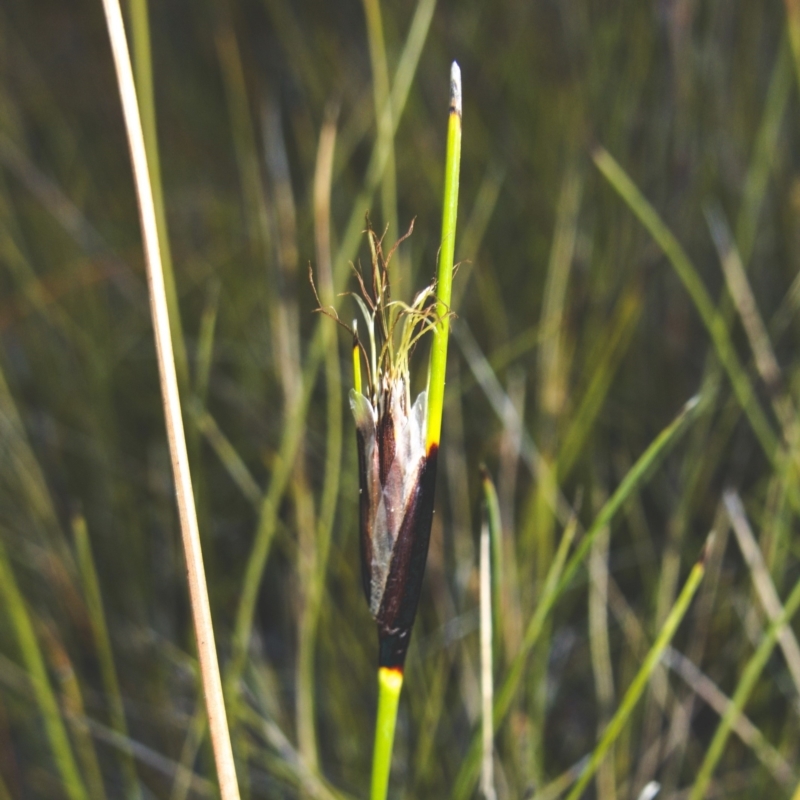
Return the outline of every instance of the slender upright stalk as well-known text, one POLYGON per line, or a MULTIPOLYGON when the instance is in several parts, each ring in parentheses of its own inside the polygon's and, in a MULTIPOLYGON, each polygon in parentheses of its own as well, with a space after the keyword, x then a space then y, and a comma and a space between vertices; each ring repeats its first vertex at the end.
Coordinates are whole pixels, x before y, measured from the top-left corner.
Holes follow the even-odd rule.
POLYGON ((773 651, 784 626, 789 624, 800 608, 800 581, 797 581, 787 599, 781 613, 769 626, 763 634, 760 644, 745 666, 729 705, 718 725, 711 742, 707 748, 702 762, 696 774, 695 782, 689 795, 689 800, 703 800, 717 765, 724 751, 727 740, 735 720, 739 717, 752 693, 773 651))
POLYGON ((5 546, 0 538, 0 600, 15 634, 23 663, 27 671, 57 769, 60 775, 65 793, 69 800, 88 800, 89 796, 77 765, 59 707, 58 700, 50 682, 44 657, 26 604, 18 586, 5 546))
POLYGON ((103 0, 131 154, 145 248, 148 283, 165 417, 186 561, 192 611, 195 625, 200 666, 210 729, 222 800, 239 800, 239 793, 223 697, 204 568, 181 410, 155 210, 140 116, 124 25, 118 0, 103 0))
POLYGON ((186 392, 189 388, 189 373, 188 358, 181 320, 167 225, 157 132, 148 0, 129 0, 132 48, 138 101, 149 168, 164 276, 166 294, 169 311, 176 367, 180 388, 186 392))
POLYGON ((371 800, 384 800, 387 794, 399 698, 403 682, 403 672, 399 669, 380 667, 378 673, 379 695, 372 771, 371 800))
POLYGON ((708 538, 700 558, 693 568, 679 596, 666 618, 657 638, 647 654, 639 670, 627 690, 616 712, 607 726, 578 781, 568 796, 567 800, 579 800, 594 775, 623 729, 646 687, 664 651, 671 641, 686 613, 705 573, 705 561, 710 548, 713 534, 708 538))
MULTIPOLYGON (((111 645, 99 582, 91 549, 86 519, 82 516, 76 516, 72 523, 77 561, 99 663, 102 678, 109 702, 109 711, 113 729, 127 740, 129 736, 122 697, 111 645)), ((122 769, 126 787, 126 796, 131 800, 140 800, 141 794, 134 760, 130 748, 124 748, 123 753, 122 769)))
POLYGON ((502 634, 503 626, 502 612, 504 607, 503 594, 504 581, 503 562, 503 535, 498 494, 494 483, 486 467, 482 466, 481 470, 483 494, 488 529, 490 540, 491 593, 490 604, 492 610, 493 652, 498 652, 497 643, 502 634))
MULTIPOLYGON (((373 91, 377 125, 382 128, 388 144, 387 162, 382 177, 382 186, 381 203, 383 215, 383 227, 387 226, 391 236, 396 238, 400 235, 397 211, 396 173, 391 105, 388 101, 390 96, 390 85, 384 36, 380 0, 363 0, 373 79, 373 91)), ((402 268, 395 262, 392 272, 396 275, 402 275, 402 268)))
POLYGON ((458 64, 454 61, 451 68, 451 87, 445 174, 443 216, 436 291, 438 320, 433 337, 429 381, 426 447, 429 455, 433 446, 438 447, 441 431, 446 365, 450 323, 450 310, 459 187, 462 127, 462 107, 461 74, 458 64))
MULTIPOLYGON (((460 68, 454 61, 451 68, 451 89, 445 172, 444 203, 436 292, 436 316, 428 381, 427 427, 425 432, 426 468, 431 470, 429 477, 422 477, 422 481, 429 481, 429 508, 432 513, 433 485, 441 428, 445 380, 457 212, 461 145, 461 122, 462 104, 460 68)), ((403 643, 399 644, 394 634, 381 643, 381 665, 378 671, 379 699, 372 773, 371 800, 385 800, 387 794, 398 705, 403 679, 402 665, 418 596, 422 570, 418 570, 415 578, 416 588, 405 597, 404 601, 411 610, 408 626, 402 633, 403 643)), ((422 530, 414 531, 425 544, 421 549, 423 569, 431 520, 429 514, 426 521, 421 520, 424 515, 416 520, 422 530)), ((357 350, 354 354, 354 382, 358 388, 361 384, 360 363, 357 350)))
POLYGON ((496 793, 494 785, 494 754, 493 705, 492 612, 490 541, 489 520, 484 520, 480 541, 480 562, 479 572, 480 594, 480 637, 481 671, 482 721, 482 737, 483 755, 481 773, 481 790, 484 800, 496 800, 496 793))

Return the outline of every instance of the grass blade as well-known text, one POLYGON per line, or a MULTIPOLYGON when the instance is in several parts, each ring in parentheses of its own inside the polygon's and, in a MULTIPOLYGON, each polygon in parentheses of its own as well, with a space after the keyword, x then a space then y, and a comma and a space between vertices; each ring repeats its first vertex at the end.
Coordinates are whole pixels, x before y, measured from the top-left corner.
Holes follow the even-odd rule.
MULTIPOLYGON (((774 748, 755 725, 745 715, 741 714, 733 721, 732 729, 781 784, 794 785, 795 777, 791 767, 778 750, 774 748)), ((664 652, 662 661, 680 676, 697 696, 701 698, 722 717, 731 704, 731 700, 722 693, 715 683, 698 669, 693 662, 669 646, 664 652)))
POLYGON ((189 364, 183 330, 167 225, 157 132, 148 0, 130 0, 131 37, 137 96, 148 163, 161 255, 176 369, 180 387, 185 393, 189 388, 189 364))
POLYGON ((487 516, 482 527, 480 542, 479 580, 480 588, 480 644, 481 666, 482 728, 482 742, 483 752, 481 774, 481 790, 485 800, 496 800, 496 792, 494 787, 493 680, 492 640, 493 636, 492 580, 491 571, 489 510, 487 502, 487 516))
MULTIPOLYGON (((367 36, 370 54, 375 112, 377 124, 383 127, 382 136, 388 143, 387 159, 381 182, 381 203, 383 215, 383 227, 387 228, 390 239, 399 237, 400 233, 398 225, 396 181, 396 172, 393 128, 389 98, 390 85, 381 11, 380 0, 363 0, 363 4, 367 26, 367 36)), ((397 286, 399 282, 393 279, 395 275, 402 275, 402 271, 399 267, 399 261, 394 261, 394 274, 389 277, 393 285, 397 286)))
MULTIPOLYGON (((113 729, 125 738, 129 736, 123 703, 106 620, 101 593, 85 519, 80 515, 73 519, 72 525, 77 561, 83 587, 83 592, 88 612, 104 686, 110 705, 110 716, 113 729)), ((126 786, 126 795, 133 800, 141 797, 141 793, 132 753, 123 751, 122 767, 126 786)))
MULTIPOLYGON (((657 462, 675 444, 693 416, 693 412, 698 406, 698 401, 695 397, 684 408, 675 420, 659 434, 626 475, 618 488, 604 505, 573 555, 563 567, 566 556, 569 527, 563 536, 559 549, 549 571, 535 612, 528 624, 520 651, 516 656, 497 695, 494 712, 495 725, 499 726, 505 718, 524 672, 527 655, 538 640, 548 616, 558 598, 569 585, 586 557, 595 539, 603 528, 610 524, 617 512, 631 494, 636 491, 657 462)), ((455 800, 465 800, 470 794, 477 778, 480 761, 480 739, 475 737, 454 784, 452 796, 455 800)))
MULTIPOLYGON (((589 604, 588 611, 590 652, 599 713, 598 736, 607 725, 612 712, 615 698, 615 691, 608 623, 608 594, 609 574, 608 565, 610 532, 608 528, 604 528, 596 539, 590 552, 589 563, 589 604)), ((610 745, 608 759, 599 765, 597 772, 597 795, 600 800, 616 800, 616 775, 614 753, 610 745)))
POLYGON ((44 720, 45 729, 56 764, 62 779, 65 790, 71 800, 88 800, 89 796, 77 766, 55 694, 49 680, 44 660, 25 601, 20 591, 4 544, 0 540, 0 592, 9 618, 15 633, 20 651, 32 684, 36 701, 44 720))
POLYGON ((739 718, 776 644, 781 631, 791 620, 800 608, 800 580, 792 590, 779 616, 770 624, 757 649, 746 664, 731 702, 721 720, 697 774, 688 800, 702 800, 705 794, 714 771, 722 755, 735 720, 739 718))
POLYGON ((679 596, 667 617, 654 643, 624 696, 617 711, 611 720, 580 778, 568 796, 567 800, 578 800, 613 744, 620 734, 646 687, 653 671, 658 664, 665 649, 670 642, 684 617, 704 575, 705 569, 705 555, 708 550, 709 540, 700 559, 693 568, 679 596))
POLYGON ((737 356, 724 320, 714 305, 700 277, 683 248, 652 206, 646 199, 620 165, 603 147, 598 145, 594 150, 592 156, 597 167, 649 232, 669 260, 692 300, 711 338, 719 358, 727 373, 735 393, 767 457, 773 461, 776 455, 777 441, 775 434, 756 397, 748 377, 737 356))
POLYGON ((453 269, 458 205, 462 127, 462 107, 461 74, 459 67, 454 61, 451 68, 451 89, 446 158, 442 229, 436 290, 438 320, 435 327, 432 347, 429 380, 426 447, 429 455, 432 447, 439 447, 444 399, 445 378, 450 322, 453 269))

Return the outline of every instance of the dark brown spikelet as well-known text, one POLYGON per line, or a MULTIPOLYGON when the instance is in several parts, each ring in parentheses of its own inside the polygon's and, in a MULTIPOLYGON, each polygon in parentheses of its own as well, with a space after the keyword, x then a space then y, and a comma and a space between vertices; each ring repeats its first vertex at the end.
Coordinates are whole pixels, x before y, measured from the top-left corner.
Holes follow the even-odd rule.
POLYGON ((416 490, 409 500, 393 551, 390 569, 380 609, 377 618, 379 642, 379 666, 402 670, 408 648, 421 590, 428 550, 433 516, 438 449, 437 445, 432 445, 421 469, 416 490))
POLYGON ((354 385, 349 397, 356 425, 359 467, 359 509, 361 576, 364 593, 379 630, 381 666, 402 669, 417 608, 431 530, 436 467, 437 448, 426 449, 428 399, 426 390, 420 391, 412 404, 409 357, 420 337, 432 330, 438 314, 433 283, 418 293, 411 304, 391 300, 387 268, 395 247, 384 260, 381 241, 370 229, 369 233, 373 259, 370 282, 356 270, 361 292, 358 303, 367 326, 367 346, 362 348, 354 323, 351 331, 354 343, 354 385), (362 355, 367 368, 367 380, 361 384, 362 355))

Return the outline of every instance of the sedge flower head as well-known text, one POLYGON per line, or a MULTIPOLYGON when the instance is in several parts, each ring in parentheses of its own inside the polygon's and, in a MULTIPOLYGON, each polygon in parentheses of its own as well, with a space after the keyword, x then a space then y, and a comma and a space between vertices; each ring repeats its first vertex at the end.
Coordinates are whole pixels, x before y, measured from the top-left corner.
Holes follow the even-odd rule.
MULTIPOLYGON (((382 666, 402 667, 416 610, 432 521, 436 453, 426 452, 427 391, 421 391, 412 403, 409 359, 417 343, 437 322, 434 284, 420 291, 410 304, 391 299, 388 266, 397 247, 412 232, 413 226, 384 258, 381 240, 368 228, 372 265, 367 280, 355 269, 361 293, 353 295, 360 309, 367 335, 360 340, 356 321, 350 330, 354 338, 355 387, 350 391, 350 404, 356 423, 359 466, 361 561, 363 587, 372 614, 378 624, 382 666), (360 380, 362 362, 366 368, 365 381, 360 380)), ((334 312, 324 310, 339 321, 334 312)))

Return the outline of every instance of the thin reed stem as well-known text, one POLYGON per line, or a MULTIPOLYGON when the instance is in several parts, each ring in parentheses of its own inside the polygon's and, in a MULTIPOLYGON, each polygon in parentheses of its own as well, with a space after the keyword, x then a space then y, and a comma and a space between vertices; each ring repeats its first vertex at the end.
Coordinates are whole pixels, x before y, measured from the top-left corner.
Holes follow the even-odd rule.
POLYGON ((700 559, 694 566, 679 596, 668 615, 654 643, 624 696, 617 711, 609 723, 578 782, 568 796, 567 800, 578 800, 607 755, 611 747, 622 731, 646 687, 666 648, 672 639, 687 611, 705 573, 705 558, 710 547, 711 537, 709 537, 700 559))
POLYGON ((494 784, 493 677, 492 640, 492 602, 489 520, 484 520, 480 541, 480 563, 479 572, 480 594, 480 637, 481 671, 482 721, 482 739, 483 753, 481 775, 481 790, 485 800, 497 800, 494 784))
MULTIPOLYGON (((460 167, 462 97, 460 68, 454 61, 451 67, 450 94, 450 106, 446 155, 442 231, 437 282, 437 320, 434 330, 428 386, 428 399, 426 441, 427 456, 435 459, 440 437, 444 392, 456 226, 460 167)), ((379 688, 379 702, 372 776, 372 800, 384 800, 387 792, 398 701, 402 684, 402 670, 380 667, 378 672, 379 688)))
MULTIPOLYGON (((325 368, 327 416, 325 476, 313 544, 314 560, 308 579, 305 605, 300 624, 298 654, 298 695, 304 698, 305 723, 305 748, 298 714, 298 737, 301 752, 310 766, 317 767, 316 742, 315 659, 319 625, 325 590, 325 581, 337 503, 341 470, 342 437, 342 410, 340 365, 336 338, 332 331, 326 343, 325 368)), ((323 303, 333 303, 335 296, 330 251, 330 202, 333 162, 336 140, 336 109, 329 105, 320 135, 314 181, 315 248, 323 303)))
MULTIPOLYGON (((103 682, 110 704, 110 716, 113 729, 123 737, 129 738, 123 702, 109 635, 98 577, 91 548, 86 520, 80 515, 73 519, 72 525, 77 561, 80 572, 81 581, 103 682)), ((131 800, 137 800, 142 797, 132 752, 128 749, 123 752, 122 769, 126 787, 126 796, 131 800)))
POLYGON ((78 677, 73 664, 54 624, 50 621, 39 618, 35 620, 37 633, 42 643, 50 669, 56 678, 62 712, 68 724, 78 763, 82 772, 87 790, 92 800, 106 800, 107 796, 94 741, 86 721, 86 712, 78 677))
POLYGON ((170 248, 165 207, 157 132, 148 0, 130 0, 131 40, 138 102, 148 163, 164 277, 166 295, 170 316, 171 331, 176 368, 180 387, 185 391, 189 389, 189 369, 187 352, 179 308, 178 294, 170 248))
MULTIPOLYGON (((364 9, 367 26, 367 34, 373 78, 373 88, 375 111, 377 124, 383 128, 382 134, 386 137, 388 148, 387 160, 381 183, 381 203, 383 215, 383 227, 388 226, 390 236, 396 238, 401 234, 398 225, 396 184, 396 172, 393 129, 389 100, 390 88, 386 49, 384 39, 380 0, 363 0, 364 9)), ((396 286, 398 282, 392 278, 404 274, 398 266, 399 262, 395 261, 390 267, 393 271, 391 283, 396 286)))
POLYGON ((239 793, 223 697, 204 568, 181 410, 155 210, 142 127, 124 25, 118 0, 103 0, 130 149, 144 241, 151 311, 153 320, 163 404, 186 562, 191 604, 195 626, 201 674, 222 800, 239 800, 239 793))
POLYGON ((20 591, 4 545, 0 538, 0 596, 15 634, 22 659, 30 679, 36 701, 43 718, 45 730, 66 794, 70 800, 88 800, 89 796, 76 762, 55 693, 49 679, 43 654, 25 601, 20 591))
POLYGON ((403 682, 403 670, 381 667, 378 672, 379 696, 372 770, 371 793, 371 800, 385 800, 387 795, 398 706, 403 682))
POLYGON ((441 240, 436 288, 438 321, 434 330, 430 366, 426 446, 429 454, 432 446, 438 446, 440 440, 444 395, 446 363, 450 325, 450 313, 460 173, 462 127, 462 103, 461 72, 457 63, 453 62, 451 69, 451 87, 445 171, 444 197, 441 240))
POLYGON ((499 497, 494 483, 487 469, 482 467, 482 484, 483 500, 485 505, 486 521, 490 538, 491 598, 493 635, 494 642, 493 653, 500 653, 499 643, 503 630, 504 595, 505 581, 503 543, 503 533, 499 497))
POLYGON ((617 161, 603 148, 597 145, 592 154, 596 166, 646 228, 672 264, 675 271, 694 303, 695 307, 711 338, 720 362, 726 371, 737 398, 767 457, 774 463, 776 458, 778 441, 736 353, 723 317, 712 301, 697 271, 683 248, 652 206, 617 161))
MULTIPOLYGON (((619 510, 635 490, 640 487, 658 460, 674 445, 698 406, 698 398, 693 398, 673 421, 654 440, 628 472, 614 493, 603 506, 571 557, 567 561, 567 553, 577 528, 575 523, 567 526, 546 578, 534 613, 527 625, 521 646, 495 696, 494 719, 497 728, 505 718, 525 672, 527 656, 538 641, 549 615, 558 599, 569 585, 588 554, 595 539, 606 525, 610 524, 619 510)), ((451 795, 454 800, 464 800, 470 796, 479 775, 481 756, 481 736, 475 735, 455 782, 451 795)))
POLYGON ((688 800, 703 800, 714 771, 724 751, 727 740, 735 722, 743 710, 777 642, 783 627, 789 623, 800 608, 800 580, 794 586, 780 614, 770 625, 764 634, 758 647, 745 666, 738 684, 730 703, 717 728, 698 771, 696 778, 688 800))

